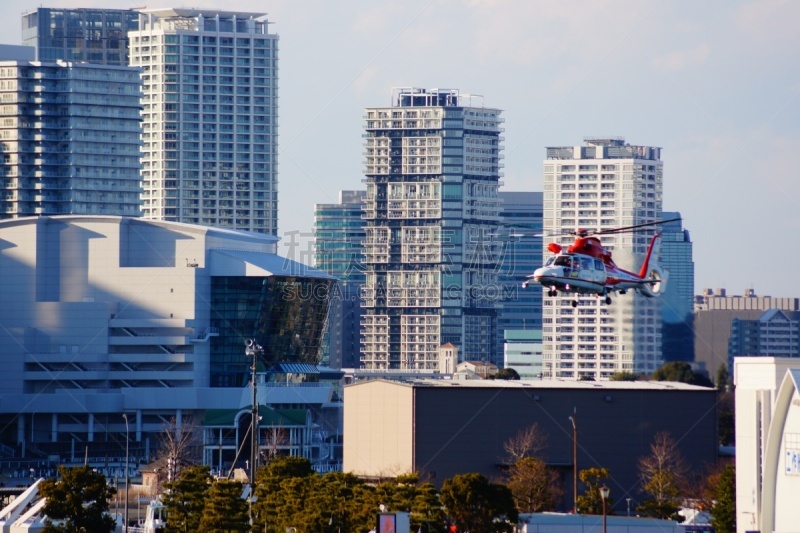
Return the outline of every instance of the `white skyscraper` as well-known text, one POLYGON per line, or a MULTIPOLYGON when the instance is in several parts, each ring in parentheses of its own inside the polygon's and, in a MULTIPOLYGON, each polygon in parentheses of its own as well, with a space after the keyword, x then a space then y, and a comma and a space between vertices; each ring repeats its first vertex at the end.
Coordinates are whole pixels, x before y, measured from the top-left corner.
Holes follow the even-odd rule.
MULTIPOLYGON (((660 148, 628 145, 620 138, 587 138, 583 146, 548 147, 544 168, 544 229, 547 234, 575 231, 579 228, 601 230, 656 221, 662 218, 663 164, 660 157, 660 148)), ((600 298, 581 297, 577 309, 571 306, 574 295, 543 298, 543 362, 545 375, 563 378, 607 378, 617 372, 651 372, 661 365, 661 308, 658 298, 647 298, 633 291, 616 297, 609 307, 600 298)), ((651 232, 627 233, 600 236, 603 246, 612 252, 616 264, 625 269, 638 269, 645 255, 650 238, 657 228, 651 232)), ((545 248, 551 241, 571 245, 573 236, 544 238, 545 248)), ((653 259, 659 259, 657 249, 653 259)))
POLYGON ((277 35, 268 33, 266 14, 190 9, 155 9, 143 11, 138 30, 129 34, 131 66, 142 67, 143 91, 143 214, 145 218, 233 228, 272 234, 277 233, 277 35))

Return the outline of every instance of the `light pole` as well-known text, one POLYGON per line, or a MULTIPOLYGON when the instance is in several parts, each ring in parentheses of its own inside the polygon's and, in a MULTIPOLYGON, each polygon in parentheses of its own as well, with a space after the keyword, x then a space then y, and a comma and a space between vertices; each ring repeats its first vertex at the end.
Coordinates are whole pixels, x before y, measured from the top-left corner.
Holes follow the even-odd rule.
POLYGON ((574 408, 574 414, 568 417, 572 424, 573 432, 573 511, 576 515, 578 513, 577 508, 577 426, 576 421, 577 417, 576 412, 576 408, 574 408))
POLYGON ((606 506, 606 502, 610 494, 610 490, 607 486, 603 485, 599 490, 602 501, 603 523, 603 533, 607 533, 607 525, 606 521, 607 517, 606 506))
POLYGON ((631 499, 629 496, 627 499, 626 497, 627 507, 627 516, 630 517, 630 507, 631 499))
POLYGON ((257 398, 257 377, 256 373, 257 367, 258 357, 263 354, 263 348, 252 339, 246 340, 246 357, 252 357, 251 374, 252 395, 251 416, 251 455, 249 467, 250 483, 250 494, 248 499, 249 505, 249 522, 252 527, 253 521, 252 503, 254 498, 255 484, 255 476, 258 468, 259 448, 259 435, 258 420, 259 416, 257 398))
POLYGON ((129 450, 129 427, 127 413, 123 413, 123 417, 125 421, 126 429, 126 446, 125 469, 125 488, 124 521, 123 532, 127 533, 128 529, 128 490, 129 450))

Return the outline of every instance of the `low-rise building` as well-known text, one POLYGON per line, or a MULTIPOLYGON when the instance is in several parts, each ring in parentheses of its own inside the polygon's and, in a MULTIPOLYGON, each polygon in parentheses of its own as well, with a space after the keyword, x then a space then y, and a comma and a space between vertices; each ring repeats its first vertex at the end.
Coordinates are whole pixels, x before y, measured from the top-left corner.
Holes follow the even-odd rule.
POLYGON ((655 434, 666 431, 677 441, 680 450, 690 465, 698 471, 717 457, 716 393, 714 389, 669 382, 573 381, 555 379, 535 381, 415 379, 403 382, 382 380, 361 381, 344 387, 344 470, 362 476, 379 478, 414 472, 438 485, 455 474, 478 472, 492 478, 500 477, 509 461, 503 446, 508 440, 535 423, 549 441, 543 453, 545 462, 561 472, 566 490, 562 510, 572 509, 573 468, 606 467, 611 475, 609 482, 619 514, 623 512, 626 498, 631 497, 634 508, 640 503, 640 482, 636 466, 638 458, 648 455, 655 434), (573 444, 576 448, 577 463, 573 462, 573 444), (573 419, 578 440, 573 441, 573 419))

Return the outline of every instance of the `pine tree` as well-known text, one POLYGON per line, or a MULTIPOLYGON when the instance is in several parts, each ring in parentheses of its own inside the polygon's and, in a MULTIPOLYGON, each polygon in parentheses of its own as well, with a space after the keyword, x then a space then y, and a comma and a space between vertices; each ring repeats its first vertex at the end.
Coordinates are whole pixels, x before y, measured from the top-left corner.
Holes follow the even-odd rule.
POLYGON ((185 533, 198 531, 200 520, 212 482, 209 466, 195 466, 181 471, 178 479, 166 484, 167 492, 161 497, 167 508, 167 524, 170 531, 185 533))
POLYGON ((711 522, 717 533, 735 533, 736 529, 736 505, 735 482, 735 466, 729 463, 722 472, 717 490, 716 501, 712 511, 713 518, 711 522))
POLYGON ((197 531, 208 533, 250 532, 248 502, 242 498, 243 488, 243 483, 221 479, 213 483, 208 496, 197 531))
POLYGON ((58 466, 60 479, 46 479, 39 484, 39 492, 46 500, 43 512, 47 517, 47 524, 43 531, 49 533, 65 531, 69 532, 82 530, 100 533, 109 533, 115 529, 115 521, 108 513, 110 497, 116 493, 116 489, 107 484, 105 476, 86 466, 74 468, 58 466), (52 520, 63 521, 61 526, 53 525, 52 520))
POLYGON ((460 531, 479 532, 489 532, 513 531, 519 516, 510 491, 506 486, 490 483, 486 477, 478 473, 469 473, 454 476, 444 481, 441 491, 441 501, 447 511, 448 516, 453 520, 460 531), (494 521, 502 516, 503 521, 494 521))

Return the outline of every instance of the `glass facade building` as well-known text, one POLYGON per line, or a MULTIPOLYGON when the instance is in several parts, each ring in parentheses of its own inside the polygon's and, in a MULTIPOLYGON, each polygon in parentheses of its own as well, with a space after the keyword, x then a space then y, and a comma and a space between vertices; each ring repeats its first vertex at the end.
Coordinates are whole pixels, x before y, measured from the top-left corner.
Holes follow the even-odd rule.
POLYGON ((498 345, 497 356, 493 362, 499 367, 503 366, 503 344, 506 332, 516 330, 538 330, 541 341, 542 311, 542 293, 537 286, 524 289, 521 286, 526 277, 543 264, 542 245, 542 237, 537 235, 542 233, 542 192, 527 192, 499 191, 498 196, 501 201, 500 215, 501 223, 498 233, 502 244, 498 274, 498 281, 502 289, 498 320, 498 345))
POLYGON ((497 345, 496 328, 498 242, 492 238, 499 224, 499 202, 497 194, 501 172, 502 111, 482 106, 482 98, 447 89, 402 88, 394 90, 392 106, 366 109, 365 175, 366 179, 364 262, 366 274, 362 296, 362 364, 368 369, 437 370, 440 346, 449 342, 458 347, 462 360, 493 361, 497 345))
POLYGON ((2 184, 5 194, 0 200, 0 217, 9 218, 48 214, 94 214, 140 216, 141 170, 140 114, 141 82, 138 69, 85 63, 0 61, 0 118, 0 136, 2 140, 2 184))
POLYGON ((138 29, 139 13, 133 10, 103 9, 65 9, 41 7, 22 16, 22 34, 23 44, 36 47, 36 60, 44 61, 64 60, 78 62, 86 62, 122 66, 128 66, 128 49, 127 32, 138 29))
MULTIPOLYGON (((544 240, 544 247, 554 240, 566 247, 575 241, 569 233, 580 229, 608 229, 662 220, 663 164, 659 147, 629 145, 622 138, 586 138, 584 146, 547 147, 544 165, 544 213, 543 222, 545 233, 564 236, 544 240)), ((605 305, 602 298, 580 298, 577 309, 570 306, 575 295, 565 294, 543 300, 543 363, 545 376, 572 379, 607 379, 617 372, 652 372, 661 365, 662 327, 660 299, 645 297, 633 291, 616 297, 612 305, 605 305)), ((615 263, 621 268, 637 271, 645 255, 652 234, 641 232, 604 235, 599 238, 606 249, 612 251, 615 263)), ((654 251, 654 260, 660 259, 654 251)))
POLYGON ((363 262, 362 243, 365 237, 363 213, 363 203, 366 191, 340 191, 339 203, 316 205, 314 215, 314 233, 315 267, 337 278, 338 282, 332 294, 328 324, 325 341, 325 353, 323 361, 333 368, 353 368, 360 366, 360 324, 362 312, 360 302, 360 290, 365 278, 363 262))
POLYGON ((138 31, 129 33, 131 64, 142 68, 143 90, 143 214, 145 218, 246 230, 273 235, 277 233, 277 185, 278 35, 268 33, 266 14, 190 9, 158 9, 142 11, 138 31))
POLYGON ((676 361, 694 362, 694 275, 693 246, 688 230, 684 229, 680 220, 681 215, 677 212, 663 212, 663 219, 672 221, 661 226, 661 265, 669 274, 665 293, 661 296, 662 304, 662 354, 665 362, 676 361))
POLYGON ((316 365, 320 362, 322 334, 327 316, 328 302, 333 279, 275 276, 265 277, 213 277, 211 285, 211 311, 212 321, 219 326, 219 336, 211 339, 211 387, 234 387, 247 385, 252 361, 245 356, 244 346, 246 339, 253 339, 265 349, 261 361, 268 367, 280 362, 301 362, 316 365))

